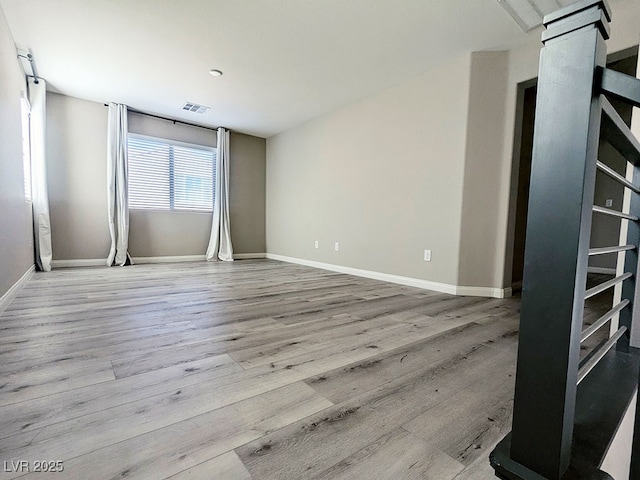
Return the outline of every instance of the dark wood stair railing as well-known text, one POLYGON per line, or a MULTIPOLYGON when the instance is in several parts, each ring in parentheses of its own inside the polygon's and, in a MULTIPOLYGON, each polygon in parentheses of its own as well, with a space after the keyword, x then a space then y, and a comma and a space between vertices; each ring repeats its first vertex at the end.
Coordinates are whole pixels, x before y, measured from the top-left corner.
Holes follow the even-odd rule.
MULTIPOLYGON (((511 480, 612 478, 599 468, 633 395, 637 391, 640 357, 631 340, 639 334, 640 322, 635 314, 640 236, 640 144, 605 96, 640 107, 640 80, 605 68, 611 11, 605 0, 582 0, 545 18, 539 74, 526 242, 519 343, 512 430, 490 455, 497 477, 511 480), (614 179, 631 192, 629 212, 621 212, 594 205, 595 178, 598 171, 614 179), (627 224, 627 241, 620 245, 590 249, 592 214, 612 216, 627 224), (624 269, 617 277, 585 291, 589 255, 611 254, 624 255, 624 269), (586 299, 621 284, 621 299, 592 325, 583 330, 583 312, 586 299), (597 159, 600 140, 608 142, 633 166, 633 178, 627 178, 597 159), (611 335, 580 363, 580 344, 598 329, 616 323, 611 335)), ((640 479, 640 429, 637 416, 630 478, 640 479)))

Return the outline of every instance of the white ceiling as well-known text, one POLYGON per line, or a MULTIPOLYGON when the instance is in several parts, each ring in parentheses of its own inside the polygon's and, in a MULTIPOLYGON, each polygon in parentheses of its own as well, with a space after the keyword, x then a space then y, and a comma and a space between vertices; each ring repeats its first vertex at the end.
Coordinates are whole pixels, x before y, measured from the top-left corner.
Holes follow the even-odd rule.
POLYGON ((267 137, 408 79, 465 52, 504 48, 527 39, 524 33, 495 0, 0 0, 17 47, 33 51, 39 74, 47 80, 52 91, 99 102, 121 102, 139 110, 211 126, 224 126, 240 132, 267 137), (205 115, 180 110, 186 100, 212 107, 205 115), (207 73, 212 67, 225 72, 217 79, 207 73))

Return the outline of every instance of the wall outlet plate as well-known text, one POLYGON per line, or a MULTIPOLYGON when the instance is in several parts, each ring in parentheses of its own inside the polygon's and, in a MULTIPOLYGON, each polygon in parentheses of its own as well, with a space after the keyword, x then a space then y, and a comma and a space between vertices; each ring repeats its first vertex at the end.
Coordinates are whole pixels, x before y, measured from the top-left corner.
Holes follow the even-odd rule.
POLYGON ((335 242, 334 247, 335 251, 339 251, 340 247, 339 242, 335 242))
POLYGON ((314 246, 317 250, 319 247, 319 242, 317 239, 314 243, 314 246))
POLYGON ((431 260, 431 250, 424 250, 424 261, 430 262, 431 260))

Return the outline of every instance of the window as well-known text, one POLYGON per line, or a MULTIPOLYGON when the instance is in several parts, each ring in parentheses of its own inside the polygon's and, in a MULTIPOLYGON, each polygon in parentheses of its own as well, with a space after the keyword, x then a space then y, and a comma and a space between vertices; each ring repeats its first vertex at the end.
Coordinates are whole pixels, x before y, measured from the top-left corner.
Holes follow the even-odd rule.
POLYGON ((216 148, 187 144, 156 138, 130 134, 128 138, 129 209, 146 209, 176 211, 212 211, 214 198, 216 148))
POLYGON ((30 137, 30 105, 27 99, 23 96, 21 100, 22 130, 23 167, 24 191, 25 200, 30 202, 32 201, 31 178, 31 160, 30 137))

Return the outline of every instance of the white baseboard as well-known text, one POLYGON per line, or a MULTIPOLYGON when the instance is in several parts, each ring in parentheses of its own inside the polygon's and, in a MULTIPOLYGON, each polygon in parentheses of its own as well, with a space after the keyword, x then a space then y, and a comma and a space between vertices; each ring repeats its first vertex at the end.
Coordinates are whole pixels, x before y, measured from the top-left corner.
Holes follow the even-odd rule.
POLYGON ((105 258, 93 259, 82 259, 60 260, 51 260, 52 268, 66 268, 87 267, 102 266, 106 266, 106 256, 105 258))
POLYGON ((511 288, 473 287, 453 285, 408 277, 337 265, 268 253, 265 258, 298 264, 367 278, 420 288, 428 290, 456 295, 489 297, 498 298, 505 298, 511 296, 511 288))
POLYGON ((238 260, 253 259, 262 259, 266 258, 266 254, 264 253, 244 253, 238 254, 234 253, 233 257, 238 260))
MULTIPOLYGON (((169 256, 147 257, 132 257, 134 264, 164 263, 170 263, 193 262, 206 261, 206 255, 187 255, 183 256, 169 256)), ((242 254, 234 254, 233 257, 237 260, 266 258, 264 253, 244 253, 242 254)))
POLYGON ((7 307, 29 280, 32 276, 35 271, 35 265, 32 265, 9 289, 5 294, 0 297, 0 315, 4 312, 7 307))
MULTIPOLYGON (((205 255, 184 255, 180 256, 164 256, 142 257, 132 257, 133 264, 179 263, 186 262, 197 262, 206 260, 205 255)), ((52 261, 52 268, 64 268, 85 267, 106 266, 106 258, 100 258, 98 259, 85 259, 55 260, 52 261)), ((256 259, 265 258, 266 253, 245 253, 241 254, 234 254, 234 259, 242 260, 243 259, 256 259)))
POLYGON ((456 295, 467 296, 476 296, 496 298, 507 298, 512 296, 512 288, 510 287, 505 288, 485 287, 459 286, 455 286, 456 290, 456 295))
POLYGON ((589 266, 587 270, 589 274, 590 273, 599 274, 616 275, 616 269, 614 268, 599 267, 595 267, 589 266))
POLYGON ((165 256, 143 257, 132 257, 133 264, 146 264, 169 263, 198 262, 207 260, 206 259, 205 255, 185 255, 181 256, 165 256))
MULTIPOLYGON (((478 287, 453 285, 408 277, 337 265, 268 253, 244 253, 240 254, 234 254, 234 258, 240 260, 265 258, 323 269, 336 272, 399 284, 444 293, 463 296, 477 296, 499 298, 506 298, 512 296, 512 288, 478 287)), ((187 255, 181 256, 133 257, 132 259, 135 264, 173 263, 205 261, 205 255, 187 255)), ((106 259, 77 259, 75 260, 52 260, 52 268, 106 266, 106 259)))
MULTIPOLYGON (((166 263, 205 261, 205 256, 203 255, 191 255, 187 256, 169 256, 147 257, 132 257, 133 264, 166 263)), ((52 260, 52 268, 67 268, 88 267, 103 266, 107 267, 106 258, 102 258, 98 259, 82 259, 60 260, 52 260)))

